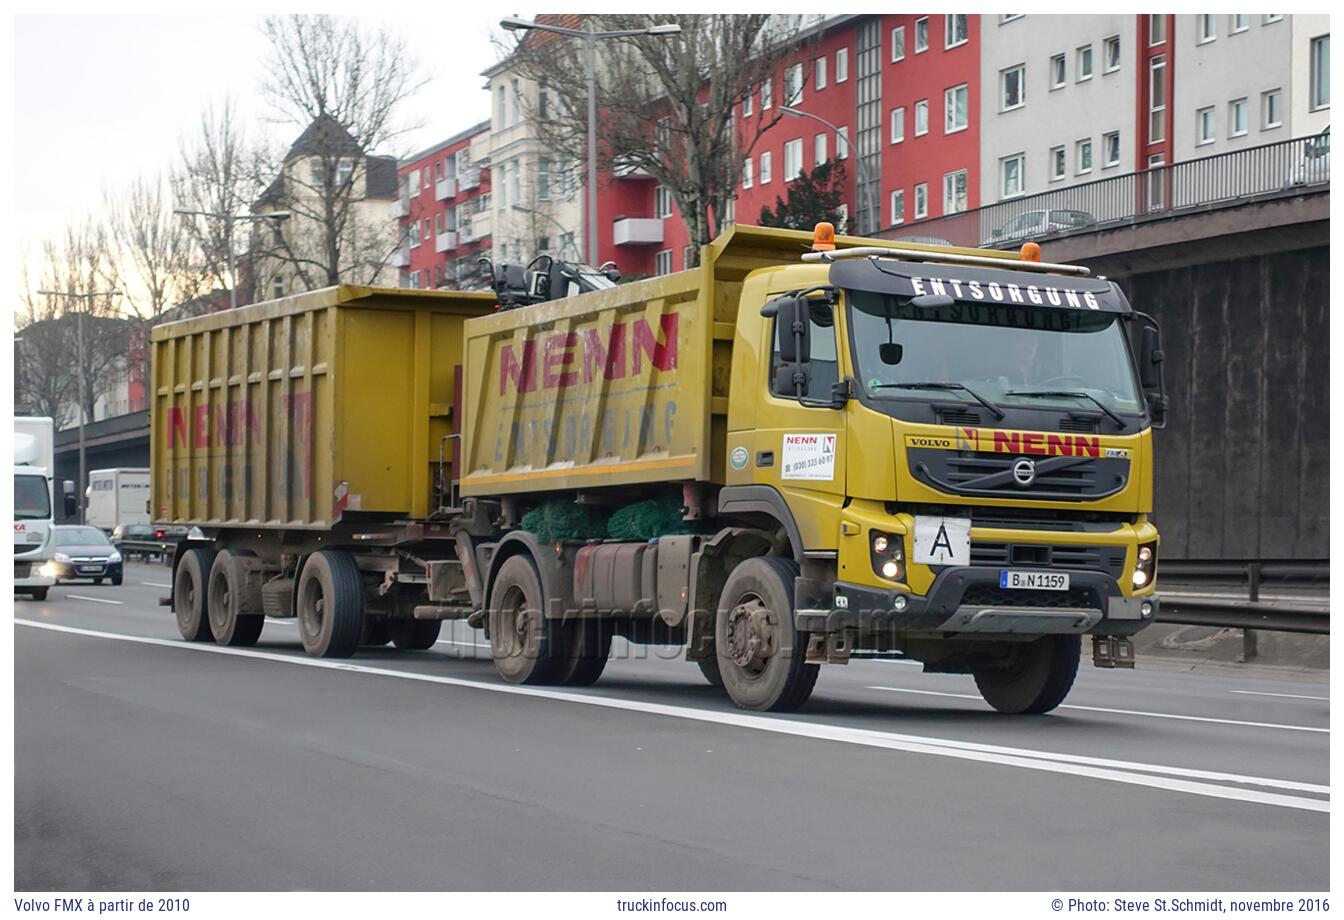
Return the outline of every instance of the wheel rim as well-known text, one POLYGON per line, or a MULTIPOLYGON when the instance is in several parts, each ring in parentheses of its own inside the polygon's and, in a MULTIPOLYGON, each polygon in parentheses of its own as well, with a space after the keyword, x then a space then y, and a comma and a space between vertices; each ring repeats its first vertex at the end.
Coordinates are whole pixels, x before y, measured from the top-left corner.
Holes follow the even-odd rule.
POLYGON ((498 609, 497 623, 492 631, 492 638, 496 638, 499 657, 509 660, 518 658, 527 647, 531 636, 531 619, 524 609, 526 597, 520 586, 509 586, 498 609))
POLYGON ((300 594, 299 615, 301 635, 306 644, 315 643, 320 637, 326 617, 326 601, 320 580, 316 577, 308 579, 300 594))
POLYGON ((726 657, 736 665, 744 676, 755 679, 765 671, 775 650, 775 617, 761 597, 753 592, 742 596, 729 613, 726 624, 725 649, 726 657))

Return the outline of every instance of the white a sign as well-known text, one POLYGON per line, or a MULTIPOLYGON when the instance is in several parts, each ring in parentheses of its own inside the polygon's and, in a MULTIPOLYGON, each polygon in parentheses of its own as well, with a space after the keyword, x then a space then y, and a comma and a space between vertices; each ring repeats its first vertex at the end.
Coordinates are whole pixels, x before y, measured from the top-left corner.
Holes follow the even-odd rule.
POLYGON ((833 434, 787 434, 783 434, 781 478, 785 480, 815 480, 834 481, 837 436, 833 434))
POLYGON ((970 537, 971 523, 970 519, 920 516, 915 516, 913 562, 929 565, 953 565, 964 566, 970 564, 970 537))

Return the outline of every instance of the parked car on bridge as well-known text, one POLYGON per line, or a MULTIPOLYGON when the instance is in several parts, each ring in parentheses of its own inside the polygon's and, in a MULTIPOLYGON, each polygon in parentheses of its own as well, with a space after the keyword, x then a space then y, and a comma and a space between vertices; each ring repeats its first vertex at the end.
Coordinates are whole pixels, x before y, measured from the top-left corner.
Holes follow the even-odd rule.
POLYGON ((1093 215, 1085 211, 1066 209, 1043 209, 1024 212, 997 229, 981 242, 981 246, 990 248, 1019 243, 1038 237, 1056 233, 1079 230, 1095 226, 1097 222, 1093 215))
POLYGON ((1328 124, 1321 133, 1306 141, 1302 157, 1291 169, 1284 186, 1309 185, 1325 183, 1329 181, 1330 156, 1330 128, 1328 124))
POLYGON ((101 529, 86 525, 62 525, 54 527, 53 543, 54 555, 52 562, 53 575, 58 583, 79 580, 89 580, 99 585, 107 578, 115 585, 121 585, 123 578, 123 561, 121 555, 101 529))

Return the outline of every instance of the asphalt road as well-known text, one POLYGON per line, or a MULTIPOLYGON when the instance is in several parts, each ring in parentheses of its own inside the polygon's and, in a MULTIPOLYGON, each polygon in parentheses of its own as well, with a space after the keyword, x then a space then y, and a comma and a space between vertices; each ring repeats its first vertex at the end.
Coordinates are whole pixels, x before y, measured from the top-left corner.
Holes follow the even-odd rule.
POLYGON ((168 590, 166 568, 132 564, 123 586, 59 585, 45 602, 15 600, 15 883, 17 890, 831 890, 1316 890, 1328 887, 1328 685, 1154 670, 1104 671, 1085 665, 1065 706, 1046 717, 1002 717, 981 701, 969 676, 923 675, 918 666, 880 660, 824 667, 812 702, 800 713, 778 717, 740 712, 672 650, 619 646, 603 680, 589 690, 510 687, 499 680, 478 635, 456 623, 430 652, 367 651, 346 662, 317 662, 303 655, 293 622, 269 621, 255 650, 184 644, 158 598, 168 590))

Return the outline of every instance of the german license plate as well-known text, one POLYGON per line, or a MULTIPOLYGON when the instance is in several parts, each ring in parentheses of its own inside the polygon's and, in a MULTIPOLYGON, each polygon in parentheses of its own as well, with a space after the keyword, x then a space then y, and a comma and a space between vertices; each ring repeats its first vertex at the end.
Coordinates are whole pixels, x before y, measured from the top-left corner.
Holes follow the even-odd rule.
POLYGON ((1019 589, 1064 591, 1069 589, 1070 583, 1070 577, 1068 573, 1023 571, 1015 570, 1001 570, 1000 581, 1000 587, 1007 589, 1019 589))
POLYGON ((99 565, 82 565, 78 567, 79 572, 90 573, 96 573, 102 571, 103 566, 99 565))

